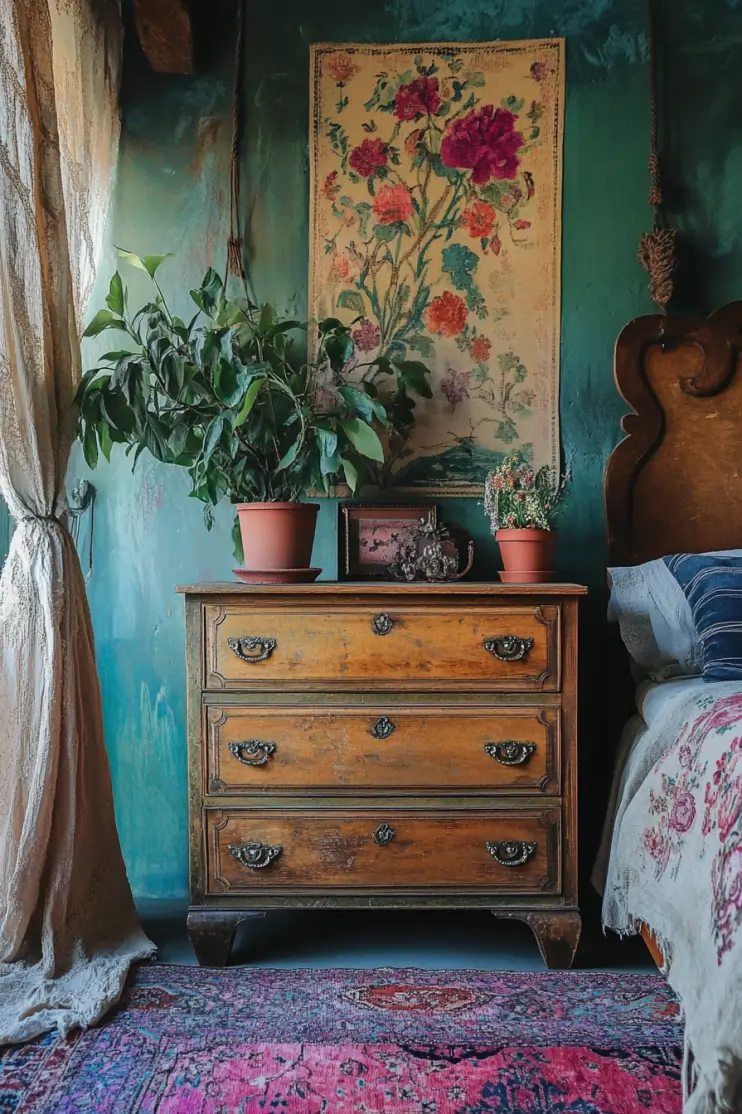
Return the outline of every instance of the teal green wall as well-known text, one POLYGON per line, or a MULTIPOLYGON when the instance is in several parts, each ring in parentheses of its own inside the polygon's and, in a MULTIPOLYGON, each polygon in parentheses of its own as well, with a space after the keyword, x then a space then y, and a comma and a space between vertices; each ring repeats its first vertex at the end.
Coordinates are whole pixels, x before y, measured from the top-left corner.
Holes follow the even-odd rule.
MULTIPOLYGON (((640 232, 649 226, 646 165, 648 136, 645 0, 395 0, 359 3, 347 0, 286 0, 280 5, 248 4, 245 107, 246 141, 244 200, 251 279, 258 296, 303 316, 307 297, 308 45, 315 40, 422 41, 567 36, 567 80, 564 173, 561 423, 565 457, 575 480, 562 526, 558 566, 564 578, 583 580, 594 590, 584 610, 582 685, 583 866, 589 866, 610 762, 608 733, 600 718, 605 564, 601 482, 605 461, 619 434, 620 403, 612 380, 612 350, 623 323, 650 308, 635 252, 640 232)), ((215 531, 208 535, 182 476, 143 457, 134 476, 123 456, 91 477, 97 488, 95 573, 89 585, 121 839, 133 887, 138 895, 177 896, 186 891, 185 697, 182 600, 174 594, 175 584, 230 577, 229 511, 218 514, 215 531)), ((187 291, 209 262, 223 268, 233 32, 231 6, 223 0, 210 0, 205 71, 196 77, 157 76, 148 71, 130 34, 125 65, 123 136, 112 241, 140 252, 176 252, 162 276, 169 289, 187 291)), ((742 10, 737 0, 664 0, 663 47, 667 76, 669 199, 677 210, 685 258, 680 303, 702 312, 742 294, 742 249, 738 200, 742 191, 742 117, 737 104, 742 58, 742 10)), ((444 518, 467 528, 478 540, 477 573, 491 578, 496 555, 477 501, 452 500, 443 507, 444 518)), ((315 561, 335 576, 335 506, 323 505, 315 561)), ((77 456, 72 472, 84 472, 77 456)))

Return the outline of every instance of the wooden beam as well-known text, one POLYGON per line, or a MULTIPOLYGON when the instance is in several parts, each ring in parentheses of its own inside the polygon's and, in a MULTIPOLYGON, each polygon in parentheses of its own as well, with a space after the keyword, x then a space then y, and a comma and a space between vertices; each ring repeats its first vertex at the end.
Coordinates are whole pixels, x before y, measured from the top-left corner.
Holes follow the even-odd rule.
POLYGON ((189 74, 195 71, 192 12, 189 0, 133 0, 134 12, 138 35, 144 53, 156 72, 178 74, 189 74))

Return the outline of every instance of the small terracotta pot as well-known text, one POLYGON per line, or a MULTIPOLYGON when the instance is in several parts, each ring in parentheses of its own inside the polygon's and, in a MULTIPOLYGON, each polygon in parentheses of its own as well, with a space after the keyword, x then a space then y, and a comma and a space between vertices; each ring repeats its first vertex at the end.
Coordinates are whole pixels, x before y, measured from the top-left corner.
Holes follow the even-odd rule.
POLYGON ((272 503, 242 503, 237 505, 244 556, 244 568, 250 570, 302 569, 310 567, 319 505, 314 503, 276 502, 272 503))
POLYGON ((539 583, 552 580, 554 576, 553 569, 557 536, 555 530, 529 529, 497 529, 496 538, 499 545, 505 571, 500 573, 501 581, 508 583, 539 583))

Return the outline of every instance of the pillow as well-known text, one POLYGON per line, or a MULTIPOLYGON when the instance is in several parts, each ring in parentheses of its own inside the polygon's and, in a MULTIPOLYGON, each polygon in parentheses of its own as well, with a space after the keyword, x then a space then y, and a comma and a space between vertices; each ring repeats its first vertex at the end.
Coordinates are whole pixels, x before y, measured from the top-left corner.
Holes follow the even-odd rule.
MULTIPOLYGON (((643 673, 658 681, 681 675, 697 675, 703 672, 702 650, 693 617, 691 606, 681 586, 663 558, 635 566, 610 568, 608 572, 611 593, 608 609, 608 619, 618 622, 622 639, 633 660, 643 673)), ((742 557, 742 550, 726 550, 699 555, 713 558, 742 557)))
POLYGON ((730 555, 710 555, 678 554, 664 559, 666 566, 684 593, 691 611, 700 649, 700 662, 704 681, 742 680, 742 557, 730 555))
POLYGON ((618 623, 622 640, 634 662, 644 674, 660 680, 673 676, 699 673, 698 644, 690 607, 680 586, 661 558, 638 566, 612 568, 607 571, 611 591, 608 608, 608 619, 618 623))

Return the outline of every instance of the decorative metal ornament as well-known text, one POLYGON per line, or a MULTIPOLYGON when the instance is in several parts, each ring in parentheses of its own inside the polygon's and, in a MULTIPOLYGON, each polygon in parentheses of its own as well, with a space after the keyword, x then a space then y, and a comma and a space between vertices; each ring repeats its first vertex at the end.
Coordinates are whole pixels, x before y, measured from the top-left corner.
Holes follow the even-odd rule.
POLYGON ((533 842, 513 840, 498 842, 487 842, 486 847, 493 859, 502 866, 513 867, 524 865, 534 853, 537 845, 533 842))
POLYGON ((438 582, 459 580, 471 570, 474 558, 474 542, 469 538, 467 545, 467 562, 464 568, 460 568, 461 561, 457 544, 445 526, 421 520, 418 531, 400 545, 394 561, 386 568, 392 579, 409 582, 418 581, 438 582))
POLYGON ((377 720, 369 730, 372 737, 378 740, 383 740, 389 738, 396 729, 396 726, 385 714, 377 720))
POLYGON ((256 663, 266 660, 277 646, 277 640, 272 638, 266 638, 258 636, 245 636, 238 638, 229 637, 227 641, 229 646, 240 660, 250 663, 256 663))
POLYGON ((263 742, 259 740, 248 740, 244 742, 229 742, 228 748, 232 755, 243 764, 250 766, 264 766, 276 751, 276 744, 272 742, 263 742))
POLYGON ((229 853, 241 864, 251 869, 262 869, 270 866, 281 854, 283 849, 281 845, 275 846, 265 845, 258 841, 252 841, 242 844, 228 846, 229 853))
POLYGON ((374 634, 378 636, 384 636, 389 634, 392 630, 394 626, 394 621, 387 613, 383 613, 373 618, 371 625, 374 634))
POLYGON ((385 846, 390 843, 396 834, 396 830, 386 823, 382 823, 373 834, 373 839, 376 844, 381 847, 385 846))
POLYGON ((487 754, 501 764, 507 766, 524 765, 536 751, 536 744, 531 742, 507 741, 494 743, 488 743, 484 745, 484 749, 487 754))
POLYGON ((484 649, 500 661, 510 662, 523 660, 532 648, 535 640, 531 637, 521 638, 510 634, 499 637, 484 638, 484 649))

